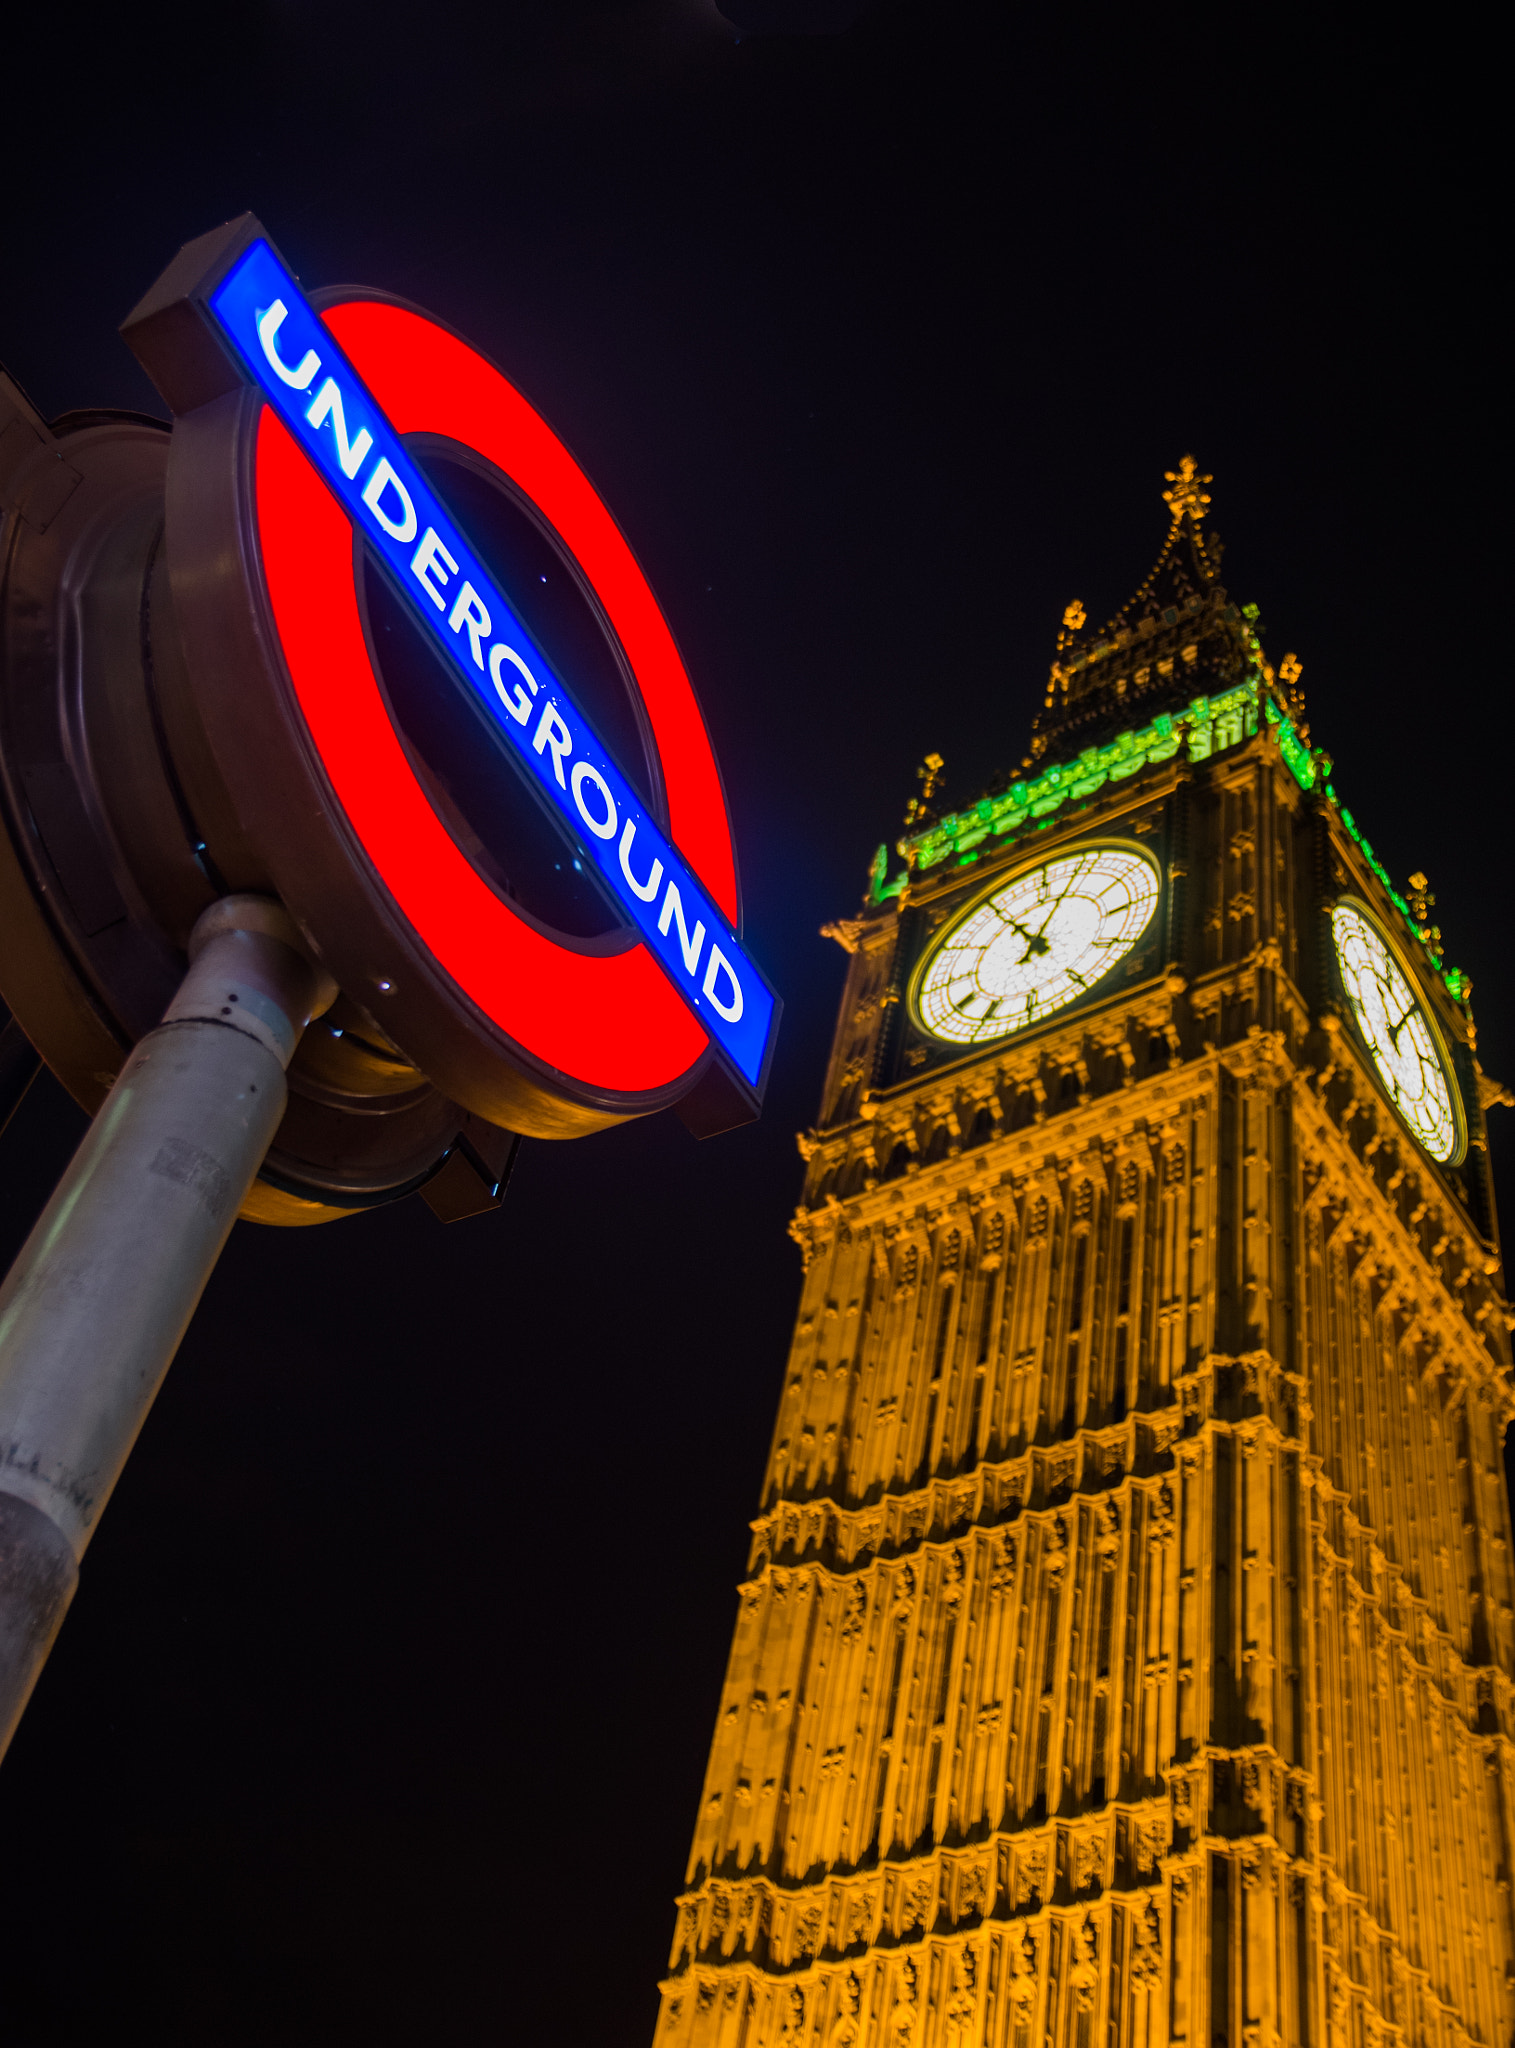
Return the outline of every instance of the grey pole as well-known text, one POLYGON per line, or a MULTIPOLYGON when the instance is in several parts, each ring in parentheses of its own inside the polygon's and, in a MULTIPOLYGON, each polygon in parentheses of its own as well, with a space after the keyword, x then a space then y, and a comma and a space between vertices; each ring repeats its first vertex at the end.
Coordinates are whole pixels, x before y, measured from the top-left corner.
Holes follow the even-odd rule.
POLYGON ((286 1101, 285 1070, 307 1022, 335 999, 336 986, 309 958, 297 929, 277 902, 247 895, 228 897, 201 916, 190 941, 190 970, 160 1025, 135 1048, 0 1290, 0 1757, 4 1753, 77 1585, 78 1564, 279 1123, 286 1101))

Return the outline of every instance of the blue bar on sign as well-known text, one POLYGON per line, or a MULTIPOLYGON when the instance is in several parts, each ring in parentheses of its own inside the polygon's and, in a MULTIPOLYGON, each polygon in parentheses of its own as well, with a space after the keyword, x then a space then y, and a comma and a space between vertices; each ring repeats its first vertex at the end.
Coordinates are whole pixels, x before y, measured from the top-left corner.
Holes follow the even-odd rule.
POLYGON ((509 758, 530 780, 717 1046, 749 1085, 757 1088, 776 1021, 777 999, 713 900, 622 774, 319 317, 266 240, 252 244, 209 299, 211 310, 251 377, 378 556, 449 673, 482 705, 509 758))

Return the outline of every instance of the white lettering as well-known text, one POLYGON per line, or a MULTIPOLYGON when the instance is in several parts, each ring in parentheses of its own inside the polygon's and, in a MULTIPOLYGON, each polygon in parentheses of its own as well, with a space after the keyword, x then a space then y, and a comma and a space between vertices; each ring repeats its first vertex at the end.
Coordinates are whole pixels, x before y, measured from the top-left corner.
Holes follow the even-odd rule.
POLYGON ((562 788, 567 788, 563 767, 564 758, 572 751, 571 736, 555 705, 549 700, 544 707, 532 744, 535 751, 541 754, 545 748, 550 749, 557 781, 562 788))
POLYGON ((574 801, 581 817, 591 833, 603 840, 613 840, 618 828, 618 818, 613 796, 603 776, 589 762, 581 761, 572 769, 571 788, 574 801), (592 816, 586 806, 583 793, 583 784, 587 781, 594 783, 606 814, 601 821, 592 816))
POLYGON ((744 1005, 743 994, 739 980, 726 957, 718 946, 712 945, 703 984, 703 992, 717 1012, 727 1023, 734 1024, 742 1017, 744 1005), (732 999, 730 1006, 722 1002, 716 991, 717 975, 723 972, 731 985, 732 999))
POLYGON ((354 441, 349 441, 342 398, 335 379, 328 375, 306 412, 307 422, 317 430, 331 417, 338 461, 343 472, 350 481, 355 478, 373 443, 372 434, 366 429, 360 430, 354 441))
POLYGON ((681 897, 676 884, 670 878, 660 913, 658 927, 660 934, 668 935, 671 920, 677 919, 680 946, 687 972, 692 976, 696 972, 705 934, 705 928, 702 921, 696 921, 692 936, 686 923, 681 897))
POLYGON ((276 345, 276 337, 288 313, 283 300, 277 300, 257 317, 257 331, 265 358, 280 380, 293 389, 302 391, 308 388, 320 366, 320 359, 314 350, 307 350, 299 365, 291 369, 280 358, 276 345))
POLYGON ((448 623, 454 634, 466 625, 475 666, 482 670, 485 666, 481 643, 488 638, 492 629, 489 613, 471 582, 466 580, 449 616, 448 623))
POLYGON ((375 465, 363 493, 363 502, 386 533, 397 542, 408 543, 415 535, 418 523, 415 509, 407 491, 387 460, 382 457, 375 465), (393 490, 403 507, 402 516, 397 520, 390 517, 382 502, 385 490, 393 490))
POLYGON ((489 673, 491 681, 503 705, 513 720, 524 727, 530 717, 531 703, 525 692, 528 688, 534 697, 538 692, 539 686, 521 657, 501 642, 492 648, 489 660, 489 673), (507 693, 502 675, 502 664, 509 661, 525 681, 515 683, 513 695, 507 693))
POLYGON ((633 894, 645 903, 655 900, 663 875, 663 863, 655 857, 645 886, 638 882, 631 871, 630 856, 636 829, 636 822, 628 818, 621 839, 619 849, 620 864, 626 881, 633 894))
POLYGON ((459 565, 441 542, 434 528, 428 526, 410 563, 411 570, 438 609, 445 610, 445 600, 441 587, 430 579, 435 572, 443 585, 457 570, 459 565))

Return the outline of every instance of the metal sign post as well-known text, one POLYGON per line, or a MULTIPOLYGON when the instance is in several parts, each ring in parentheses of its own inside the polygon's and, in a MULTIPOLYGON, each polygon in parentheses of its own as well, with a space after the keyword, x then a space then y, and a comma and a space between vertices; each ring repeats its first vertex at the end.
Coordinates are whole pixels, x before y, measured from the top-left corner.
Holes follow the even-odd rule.
POLYGON ((8 1740, 72 1595, 79 1561, 236 1215, 285 1224, 330 1220, 419 1190, 444 1221, 497 1204, 519 1135, 567 1138, 672 1106, 702 1136, 758 1114, 780 1005, 743 943, 730 823, 711 746, 674 641, 629 547, 569 452, 496 367, 428 315, 377 293, 305 294, 250 215, 186 247, 122 329, 176 415, 172 429, 135 415, 80 413, 48 426, 0 376, 0 991, 29 1040, 96 1120, 0 1292, 0 1751, 8 1740), (522 614, 526 555, 559 567, 620 682, 622 743, 610 747, 522 614), (601 929, 560 929, 553 900, 534 900, 515 821, 543 816, 560 859, 599 891, 601 929), (429 664, 421 694, 382 650, 372 575, 395 593, 429 664), (519 524, 455 516, 436 462, 460 464, 519 524))
POLYGON ((233 895, 204 913, 190 939, 191 966, 161 1025, 137 1045, 0 1290, 0 1754, 9 1740, 74 1591, 80 1559, 285 1110, 285 1069, 309 1020, 334 1000, 337 987, 310 958, 288 914, 268 898, 233 895))

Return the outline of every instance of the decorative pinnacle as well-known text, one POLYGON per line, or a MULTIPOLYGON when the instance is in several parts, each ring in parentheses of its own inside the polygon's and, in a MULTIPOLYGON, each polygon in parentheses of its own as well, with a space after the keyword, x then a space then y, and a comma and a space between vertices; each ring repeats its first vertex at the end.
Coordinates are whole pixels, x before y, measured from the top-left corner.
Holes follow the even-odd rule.
POLYGON ((1213 481, 1213 476, 1198 473, 1195 457, 1187 454, 1182 457, 1178 472, 1165 472, 1166 481, 1173 487, 1162 494, 1176 523, 1186 514, 1197 524, 1203 517, 1212 500, 1203 487, 1213 481))
POLYGON ((1429 887, 1428 879, 1423 872, 1417 871, 1408 878, 1407 895, 1409 905, 1419 938, 1434 951, 1438 953, 1442 950, 1442 934, 1439 926, 1430 923, 1430 914, 1437 900, 1429 887))
POLYGON ((1284 655, 1277 672, 1277 679, 1282 691, 1285 706, 1302 741, 1308 746, 1310 737, 1309 725, 1306 718, 1305 696, 1301 684, 1303 665, 1296 653, 1289 652, 1284 655))
POLYGON ((926 754, 922 765, 916 769, 916 775, 922 786, 919 796, 912 796, 907 805, 904 823, 907 830, 924 818, 930 820, 935 816, 930 810, 931 799, 942 778, 944 760, 937 752, 926 754))
POLYGON ((1065 609, 1062 622, 1065 630, 1070 633, 1075 633, 1081 630, 1086 623, 1087 615, 1082 601, 1076 598, 1065 609))

